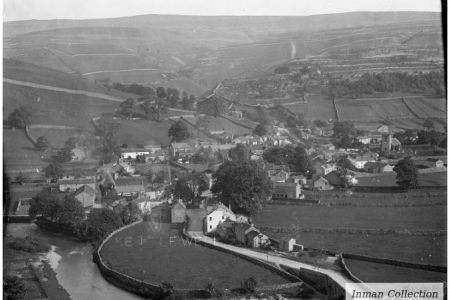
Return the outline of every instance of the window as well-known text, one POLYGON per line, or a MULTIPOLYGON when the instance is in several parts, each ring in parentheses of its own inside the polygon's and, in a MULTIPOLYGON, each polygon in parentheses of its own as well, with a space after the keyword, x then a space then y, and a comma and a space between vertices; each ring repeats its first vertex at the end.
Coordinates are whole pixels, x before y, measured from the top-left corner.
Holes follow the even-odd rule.
POLYGON ((222 220, 224 220, 224 216, 222 216, 222 220))
POLYGON ((210 224, 209 229, 212 229, 212 225, 211 226, 210 224))
POLYGON ((210 217, 209 220, 212 221, 212 217, 210 217))

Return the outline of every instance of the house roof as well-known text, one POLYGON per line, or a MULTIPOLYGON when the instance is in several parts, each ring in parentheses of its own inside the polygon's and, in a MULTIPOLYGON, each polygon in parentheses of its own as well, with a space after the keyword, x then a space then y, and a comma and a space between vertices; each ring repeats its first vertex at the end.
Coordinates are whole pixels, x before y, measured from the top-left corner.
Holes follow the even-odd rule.
POLYGON ((95 178, 79 178, 79 179, 61 180, 59 180, 59 184, 61 185, 74 184, 91 184, 95 183, 95 178))
POLYGON ((144 182, 143 178, 139 177, 125 177, 121 178, 118 178, 115 183, 115 188, 116 192, 121 193, 146 192, 145 191, 144 182))
POLYGON ((85 185, 83 185, 83 186, 77 189, 74 194, 76 196, 84 192, 85 193, 91 196, 95 196, 95 191, 92 187, 85 185))
POLYGON ((250 231, 246 234, 246 235, 248 239, 253 239, 262 233, 260 233, 260 232, 254 229, 250 231))
POLYGON ((389 164, 388 163, 378 162, 369 162, 365 164, 365 167, 370 168, 382 168, 389 164))
POLYGON ((315 183, 319 182, 320 184, 320 182, 327 183, 328 183, 328 180, 327 179, 323 177, 320 177, 313 182, 315 183))
POLYGON ((209 206, 207 207, 208 215, 213 212, 219 210, 233 214, 232 210, 228 208, 228 207, 221 203, 217 203, 217 204, 213 206, 209 206))
POLYGON ((281 187, 295 187, 299 184, 296 183, 288 182, 273 182, 273 186, 276 187, 276 186, 281 187))

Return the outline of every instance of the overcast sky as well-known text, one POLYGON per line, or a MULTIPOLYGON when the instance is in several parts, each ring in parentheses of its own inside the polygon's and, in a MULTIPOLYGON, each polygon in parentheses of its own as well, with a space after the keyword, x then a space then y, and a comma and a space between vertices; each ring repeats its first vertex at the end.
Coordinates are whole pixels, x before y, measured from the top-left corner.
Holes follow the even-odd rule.
POLYGON ((38 19, 83 19, 116 17, 149 14, 207 15, 278 15, 282 16, 291 15, 295 16, 356 11, 434 11, 439 12, 441 8, 439 0, 315 0, 3 0, 3 21, 38 19))

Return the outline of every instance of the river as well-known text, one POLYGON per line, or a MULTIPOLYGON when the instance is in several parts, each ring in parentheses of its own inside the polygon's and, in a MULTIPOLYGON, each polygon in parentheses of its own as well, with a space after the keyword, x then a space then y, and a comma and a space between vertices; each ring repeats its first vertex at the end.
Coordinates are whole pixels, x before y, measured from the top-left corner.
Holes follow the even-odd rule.
POLYGON ((12 223, 7 225, 6 233, 16 237, 24 237, 28 235, 46 240, 52 246, 52 250, 46 255, 50 265, 55 272, 59 283, 69 294, 73 300, 86 300, 91 299, 100 300, 123 299, 144 299, 118 288, 106 281, 102 276, 97 267, 92 261, 92 248, 89 243, 81 242, 68 238, 63 235, 49 232, 42 229, 33 223, 12 223))

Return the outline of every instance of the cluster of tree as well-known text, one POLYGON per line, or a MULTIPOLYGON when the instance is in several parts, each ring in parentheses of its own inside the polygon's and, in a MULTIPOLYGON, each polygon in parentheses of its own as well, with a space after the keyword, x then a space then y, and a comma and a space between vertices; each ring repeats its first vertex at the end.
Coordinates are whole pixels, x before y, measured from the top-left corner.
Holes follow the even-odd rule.
POLYGON ((78 233, 83 228, 79 225, 82 225, 85 215, 84 210, 82 205, 73 195, 69 194, 62 197, 58 197, 59 195, 49 192, 48 189, 44 189, 34 197, 31 200, 29 211, 30 216, 36 217, 34 216, 40 215, 55 223, 66 225, 78 233))
POLYGON ((446 134, 435 130, 419 130, 408 129, 403 132, 394 133, 394 137, 398 139, 403 145, 420 145, 429 144, 433 146, 438 146, 442 148, 446 148, 447 146, 446 134))
POLYGON ((410 157, 406 157, 397 163, 393 170, 396 172, 396 180, 397 184, 407 190, 411 188, 414 188, 418 186, 418 173, 417 168, 414 162, 410 157))
POLYGON ((99 137, 97 143, 97 147, 95 152, 100 156, 100 160, 104 163, 108 163, 115 160, 119 157, 121 152, 120 147, 117 142, 115 136, 116 132, 120 125, 113 120, 104 118, 100 118, 96 123, 95 128, 95 135, 99 137))
POLYGON ((16 275, 8 275, 6 273, 3 279, 3 299, 19 300, 24 298, 28 289, 26 283, 24 279, 16 275))
POLYGON ((309 158, 305 149, 302 145, 292 146, 294 145, 288 145, 283 147, 272 147, 264 151, 263 156, 264 160, 270 163, 278 165, 288 165, 291 171, 296 172, 307 172, 309 165, 309 158))
POLYGON ((45 150, 49 148, 50 144, 48 140, 45 136, 39 136, 36 140, 35 147, 40 151, 41 151, 45 150))
POLYGON ((97 241, 102 239, 108 234, 124 225, 137 221, 140 216, 140 211, 135 203, 129 202, 114 211, 109 209, 92 210, 87 219, 82 204, 71 194, 62 195, 49 192, 48 189, 44 189, 31 200, 29 211, 30 216, 34 217, 39 215, 58 225, 63 225, 71 229, 73 233, 77 236, 89 239, 93 241, 97 241))
POLYGON ((274 74, 285 74, 290 72, 290 69, 288 65, 283 65, 276 67, 274 70, 274 74))
POLYGON ((432 92, 439 96, 445 96, 445 75, 443 71, 435 71, 427 73, 411 74, 401 72, 365 73, 357 81, 351 81, 348 79, 341 80, 333 79, 328 82, 328 94, 333 98, 346 97, 357 98, 365 95, 369 95, 378 92, 432 92))
POLYGON ((24 106, 20 106, 20 107, 16 109, 11 113, 9 115, 7 120, 7 124, 13 127, 22 129, 29 125, 31 120, 31 114, 24 106))
POLYGON ((207 178, 201 173, 196 173, 194 172, 176 180, 176 182, 172 186, 172 193, 175 198, 183 199, 188 206, 193 206, 197 207, 199 203, 201 194, 209 188, 207 178))
POLYGON ((184 91, 180 94, 179 90, 175 88, 171 88, 157 87, 156 90, 150 87, 136 84, 126 85, 118 83, 113 84, 113 88, 140 96, 137 100, 129 98, 120 104, 118 113, 128 118, 131 118, 135 116, 140 117, 144 117, 150 120, 160 121, 163 115, 167 113, 167 107, 176 107, 189 110, 193 109, 196 99, 195 95, 190 95, 184 91))
POLYGON ((186 125, 181 121, 177 121, 169 128, 168 132, 168 136, 171 137, 172 141, 179 142, 189 138, 190 134, 186 125))

